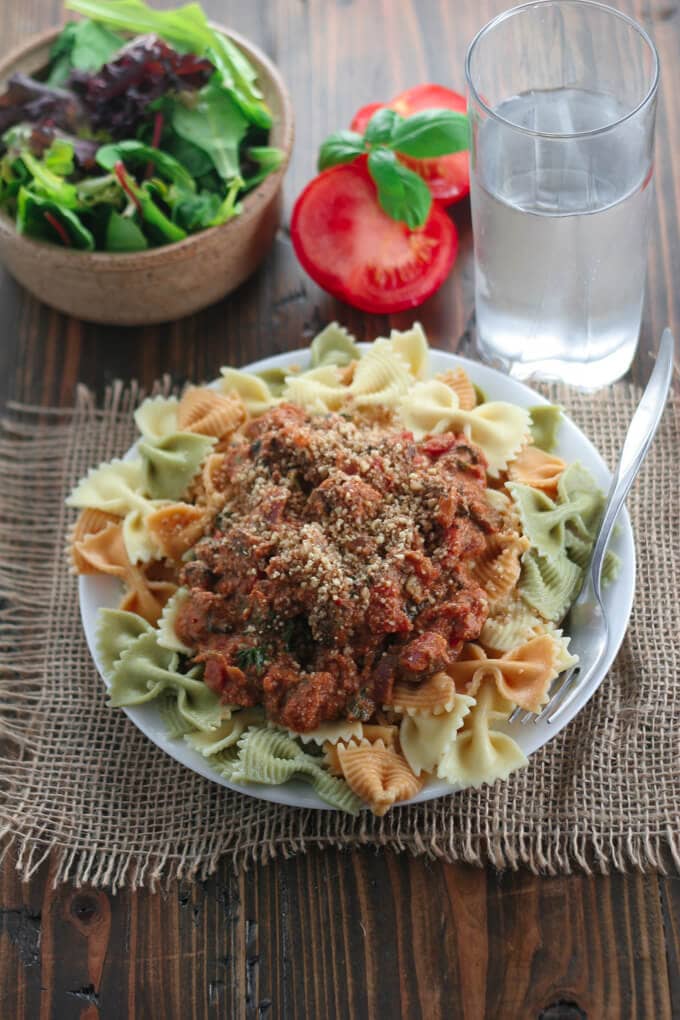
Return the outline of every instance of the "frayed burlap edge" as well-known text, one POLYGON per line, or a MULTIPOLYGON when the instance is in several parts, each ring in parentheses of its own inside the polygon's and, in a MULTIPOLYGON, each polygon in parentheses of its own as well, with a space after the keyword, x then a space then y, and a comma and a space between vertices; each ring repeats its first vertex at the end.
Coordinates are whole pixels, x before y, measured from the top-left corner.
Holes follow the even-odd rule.
MULTIPOLYGON (((0 835, 3 856, 10 854, 25 881, 50 857, 55 884, 67 880, 115 888, 151 886, 181 878, 206 878, 226 854, 237 869, 318 848, 374 847, 449 861, 531 871, 547 875, 636 870, 680 871, 680 836, 677 811, 665 809, 643 826, 597 831, 598 799, 581 806, 593 821, 590 829, 582 818, 521 816, 538 776, 544 787, 569 742, 562 734, 532 760, 530 769, 488 790, 466 792, 413 807, 397 808, 382 820, 364 813, 358 820, 334 812, 293 809, 244 797, 190 774, 152 746, 129 722, 117 713, 116 738, 123 729, 128 743, 152 756, 158 777, 170 771, 216 825, 197 842, 170 828, 147 839, 130 831, 120 840, 92 835, 95 812, 104 810, 110 787, 93 788, 86 818, 70 817, 68 795, 59 818, 40 796, 53 748, 45 749, 45 711, 53 706, 47 684, 53 672, 54 622, 64 570, 62 549, 69 521, 63 503, 83 430, 99 430, 97 461, 122 453, 132 436, 131 412, 143 395, 136 385, 115 384, 107 393, 102 409, 97 409, 90 393, 81 386, 73 412, 11 405, 0 443, 0 597, 4 603, 0 613, 0 835)), ((631 387, 618 386, 618 417, 625 422, 638 397, 631 387)), ((76 659, 90 671, 102 704, 104 696, 80 634, 76 659)), ((73 642, 74 607, 70 609, 69 626, 58 636, 73 642)), ((621 673, 633 651, 624 649, 614 670, 621 673)), ((584 740, 598 724, 584 719, 584 740)), ((559 783, 545 798, 555 806, 559 783)), ((168 393, 171 382, 165 378, 156 391, 168 393)), ((594 716, 598 709, 591 704, 582 715, 594 716)), ((614 705, 599 705, 609 719, 614 705)), ((677 699, 671 720, 677 732, 677 699)), ((562 390, 552 396, 568 404, 562 390)), ((608 774, 607 781, 616 786, 617 776, 608 774)))

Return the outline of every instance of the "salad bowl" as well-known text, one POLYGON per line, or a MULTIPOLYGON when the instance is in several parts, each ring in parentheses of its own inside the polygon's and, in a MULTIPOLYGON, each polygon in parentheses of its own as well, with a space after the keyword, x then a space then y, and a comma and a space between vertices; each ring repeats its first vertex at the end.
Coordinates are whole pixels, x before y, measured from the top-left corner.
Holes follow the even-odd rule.
MULTIPOLYGON (((0 211, 0 260, 11 274, 36 297, 60 311, 88 321, 117 325, 137 325, 169 321, 193 313, 219 300, 239 286, 260 264, 273 242, 280 221, 282 181, 293 145, 294 126, 291 99, 278 70, 260 49, 234 31, 214 25, 237 45, 255 67, 262 93, 274 116, 269 142, 283 151, 283 162, 243 199, 241 214, 218 226, 210 227, 174 243, 136 253, 76 251, 19 234, 11 217, 0 211)), ((4 89, 8 77, 18 72, 34 75, 47 66, 50 50, 61 29, 55 28, 34 37, 0 61, 0 89, 4 89)))

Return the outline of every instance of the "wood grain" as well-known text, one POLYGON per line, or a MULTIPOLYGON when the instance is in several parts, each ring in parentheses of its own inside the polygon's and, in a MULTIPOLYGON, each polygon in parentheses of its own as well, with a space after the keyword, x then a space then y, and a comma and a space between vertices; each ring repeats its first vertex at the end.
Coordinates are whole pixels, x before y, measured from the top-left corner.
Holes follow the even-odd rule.
MULTIPOLYGON (((387 1018, 462 1020, 669 1020, 680 1015, 680 884, 677 878, 638 875, 544 879, 365 851, 346 854, 328 850, 234 875, 225 861, 210 881, 154 893, 125 891, 114 897, 93 889, 53 888, 47 863, 22 887, 9 859, 0 875, 0 1020, 149 1020, 387 1018)), ((0 271, 0 398, 68 406, 78 380, 101 392, 117 377, 137 377, 147 386, 163 372, 197 380, 212 377, 218 367, 298 346, 322 324, 336 316, 361 337, 370 338, 391 325, 387 319, 357 313, 319 291, 297 265, 285 227, 262 269, 230 299, 194 317, 156 328, 112 329, 71 320, 38 304, 0 271)), ((290 88, 297 115, 297 143, 286 185, 286 210, 313 171, 316 147, 329 130, 347 125, 356 107, 430 78, 463 90, 463 50, 476 30, 505 5, 505 0, 343 0, 207 1, 208 12, 254 40, 278 63, 290 88)), ((622 0, 616 5, 641 21, 657 40, 663 67, 647 303, 634 375, 643 379, 659 333, 667 323, 680 332, 678 219, 680 176, 672 158, 680 144, 680 11, 675 0, 622 0)), ((453 213, 462 243, 452 278, 418 313, 435 345, 471 352, 472 264, 469 210, 464 206, 453 213)), ((2 51, 61 19, 59 0, 2 0, 2 51)), ((390 321, 401 327, 412 319, 406 312, 390 321)))
POLYGON ((401 1017, 440 1020, 499 1018, 669 1020, 677 1014, 677 931, 666 968, 663 912, 671 909, 677 925, 677 902, 669 904, 678 883, 640 876, 537 878, 526 874, 497 874, 464 866, 442 866, 407 857, 360 851, 351 854, 317 852, 235 876, 225 865, 208 883, 173 886, 167 893, 119 893, 115 898, 95 889, 52 888, 46 869, 23 889, 5 868, 0 916, 5 950, 0 957, 1 1016, 10 1018, 151 1018, 155 1020, 232 1018, 401 1017))

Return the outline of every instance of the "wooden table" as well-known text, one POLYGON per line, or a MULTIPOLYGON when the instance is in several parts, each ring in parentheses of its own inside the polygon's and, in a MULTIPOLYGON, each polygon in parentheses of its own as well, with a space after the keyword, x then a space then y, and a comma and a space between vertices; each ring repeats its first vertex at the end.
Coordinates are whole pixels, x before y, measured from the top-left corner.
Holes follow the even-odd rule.
MULTIPOLYGON (((321 1020, 350 1017, 578 1020, 662 1020, 680 1016, 680 884, 676 878, 629 876, 539 878, 527 873, 505 874, 369 851, 342 854, 328 849, 234 875, 227 863, 205 884, 173 886, 167 892, 107 893, 67 886, 53 890, 47 864, 22 887, 9 860, 3 870, 0 897, 0 1020, 262 1018, 321 1020)), ((0 273, 0 398, 70 405, 78 379, 100 392, 115 377, 138 377, 146 386, 163 372, 195 379, 210 378, 225 361, 237 364, 297 345, 335 316, 362 338, 372 338, 390 325, 336 303, 313 286, 294 259, 285 225, 263 269, 232 298, 188 320, 153 328, 123 330, 83 324, 41 306, 0 273)), ((292 93, 298 121, 295 153, 286 184, 286 210, 314 169, 316 148, 327 132, 347 125, 356 107, 427 79, 463 88, 463 56, 468 39, 508 0, 353 0, 211 0, 206 9, 261 45, 278 63, 292 93)), ((657 198, 653 217, 649 293, 635 375, 645 377, 647 354, 667 322, 680 332, 678 222, 680 179, 670 160, 678 152, 680 12, 675 0, 619 0, 618 6, 640 19, 656 39, 664 68, 657 146, 657 198)), ((419 313, 434 344, 452 349, 463 343, 472 308, 472 267, 469 213, 466 206, 455 211, 462 254, 444 290, 419 313)), ((1 48, 6 49, 60 19, 61 0, 3 0, 1 48)), ((392 321, 402 327, 411 317, 403 314, 392 321)))

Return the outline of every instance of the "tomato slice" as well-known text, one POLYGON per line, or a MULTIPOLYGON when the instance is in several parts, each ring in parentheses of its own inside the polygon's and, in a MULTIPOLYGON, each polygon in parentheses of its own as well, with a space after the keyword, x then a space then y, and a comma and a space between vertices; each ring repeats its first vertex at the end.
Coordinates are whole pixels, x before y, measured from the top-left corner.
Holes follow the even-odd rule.
POLYGON ((378 205, 377 190, 366 168, 364 158, 349 164, 340 165, 324 171, 309 183, 296 201, 291 220, 291 237, 299 261, 315 282, 335 296, 364 311, 386 314, 418 306, 439 288, 449 272, 457 254, 457 234, 454 224, 435 201, 429 217, 423 228, 411 232, 405 224, 388 217, 378 205))
MULTIPOLYGON (((427 183, 434 198, 446 205, 462 200, 469 192, 469 152, 465 151, 437 158, 418 160, 403 156, 399 157, 404 163, 420 175, 427 183)), ((362 107, 352 120, 351 129, 363 134, 370 119, 377 110, 386 106, 405 116, 430 108, 445 108, 460 112, 466 112, 466 97, 437 84, 423 84, 402 92, 387 104, 372 103, 362 107)))

